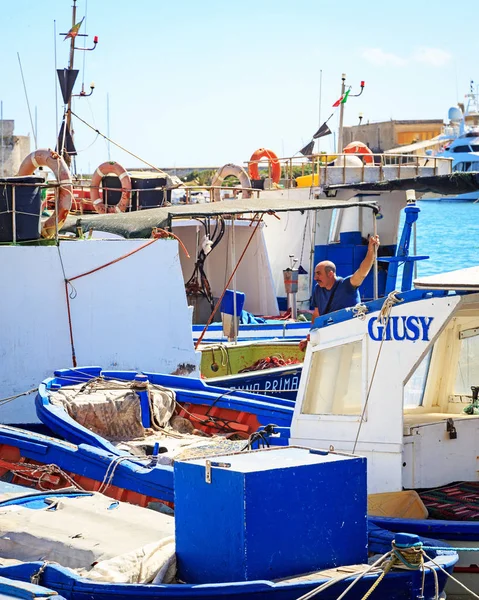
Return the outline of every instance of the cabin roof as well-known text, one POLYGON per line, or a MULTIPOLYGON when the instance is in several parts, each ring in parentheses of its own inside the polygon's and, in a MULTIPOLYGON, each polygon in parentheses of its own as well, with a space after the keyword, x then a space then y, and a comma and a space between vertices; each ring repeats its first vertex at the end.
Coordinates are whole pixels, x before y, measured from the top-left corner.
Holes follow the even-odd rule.
POLYGON ((79 225, 85 230, 92 229, 121 235, 127 238, 150 238, 153 228, 157 227, 162 228, 169 227, 174 218, 201 218, 219 216, 239 215, 249 213, 261 214, 294 211, 317 210, 329 210, 337 208, 360 207, 370 208, 372 211, 379 212, 376 202, 366 202, 358 200, 350 201, 343 201, 336 199, 289 199, 287 191, 281 191, 276 194, 272 192, 271 197, 265 198, 234 199, 198 204, 175 205, 127 213, 81 215, 81 217, 69 216, 61 232, 69 231, 74 233, 79 225))
POLYGON ((439 290, 477 291, 479 291, 479 266, 475 266, 467 268, 429 276, 416 279, 413 283, 416 289, 439 290))
MULTIPOLYGON (((329 185, 327 189, 351 189, 365 191, 374 191, 381 192, 413 189, 419 192, 431 192, 443 195, 456 195, 479 190, 479 172, 455 172, 447 175, 425 176, 421 176, 412 178, 396 179, 378 182, 368 182, 345 184, 329 185)), ((434 167, 434 157, 431 157, 429 166, 434 167)), ((415 165, 403 165, 406 167, 415 165)))

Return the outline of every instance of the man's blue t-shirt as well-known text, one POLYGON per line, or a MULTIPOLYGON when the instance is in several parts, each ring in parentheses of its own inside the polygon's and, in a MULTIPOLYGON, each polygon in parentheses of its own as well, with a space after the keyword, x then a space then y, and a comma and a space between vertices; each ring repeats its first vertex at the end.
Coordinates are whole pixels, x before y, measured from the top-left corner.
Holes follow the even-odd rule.
POLYGON ((351 276, 344 278, 338 277, 333 287, 329 290, 316 285, 313 295, 314 308, 318 308, 320 316, 334 311, 353 306, 361 302, 360 298, 359 289, 355 287, 351 284, 351 276), (330 301, 331 296, 333 296, 331 302, 330 301))

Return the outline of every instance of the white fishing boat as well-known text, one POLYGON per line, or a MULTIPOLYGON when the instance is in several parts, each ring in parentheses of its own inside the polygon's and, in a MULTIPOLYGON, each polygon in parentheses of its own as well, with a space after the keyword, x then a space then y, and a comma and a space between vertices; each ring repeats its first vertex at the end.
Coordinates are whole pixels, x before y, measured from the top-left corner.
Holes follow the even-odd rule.
MULTIPOLYGON (((366 304, 360 311, 343 310, 317 319, 312 332, 292 421, 290 442, 317 448, 333 447, 337 450, 356 452, 368 458, 368 493, 378 494, 371 509, 376 523, 393 529, 397 527, 418 533, 427 531, 431 537, 446 540, 459 547, 479 548, 479 507, 477 503, 479 484, 477 465, 479 431, 478 372, 479 309, 479 266, 463 270, 415 280, 416 290, 403 293, 392 292, 387 298, 366 304), (397 503, 401 502, 401 490, 418 490, 426 511, 412 518, 400 510, 392 512, 381 505, 381 496, 397 508, 390 494, 397 491, 397 503)), ((475 552, 461 552, 456 572, 477 593, 479 589, 479 571, 475 552)), ((456 587, 453 593, 469 597, 466 592, 456 587)))

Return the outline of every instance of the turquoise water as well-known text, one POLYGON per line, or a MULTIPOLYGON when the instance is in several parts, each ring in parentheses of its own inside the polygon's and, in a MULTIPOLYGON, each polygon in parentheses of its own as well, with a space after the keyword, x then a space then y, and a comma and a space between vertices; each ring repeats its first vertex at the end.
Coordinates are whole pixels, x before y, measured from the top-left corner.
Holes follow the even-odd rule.
MULTIPOLYGON (((421 210, 417 224, 417 254, 430 256, 429 260, 419 261, 417 275, 422 276, 431 275, 436 273, 479 265, 479 203, 452 203, 427 200, 417 202, 421 210)), ((401 219, 400 233, 402 230, 402 221, 401 219)))

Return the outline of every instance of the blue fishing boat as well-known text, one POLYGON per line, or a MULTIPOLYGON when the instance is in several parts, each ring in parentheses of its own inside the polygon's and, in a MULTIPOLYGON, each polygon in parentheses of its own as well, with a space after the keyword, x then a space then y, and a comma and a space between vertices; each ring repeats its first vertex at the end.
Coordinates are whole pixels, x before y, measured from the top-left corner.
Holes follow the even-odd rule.
POLYGON ((265 396, 242 391, 232 391, 208 385, 200 379, 146 372, 103 370, 99 367, 81 367, 56 371, 54 377, 46 380, 40 385, 36 399, 37 413, 42 422, 58 435, 75 444, 87 444, 116 456, 122 455, 127 451, 133 456, 148 458, 160 466, 171 465, 179 457, 200 451, 239 450, 261 429, 266 428, 284 436, 288 436, 295 403, 289 400, 265 396))
POLYGON ((394 535, 366 522, 366 460, 357 457, 297 448, 286 448, 214 457, 217 463, 200 457, 175 463, 175 516, 150 511, 106 498, 100 494, 77 491, 37 492, 0 482, 0 559, 0 575, 22 581, 34 580, 55 590, 69 600, 80 600, 90 596, 98 600, 137 598, 191 599, 225 597, 294 600, 316 596, 334 600, 344 593, 358 600, 377 588, 381 598, 414 600, 418 597, 431 600, 441 593, 458 554, 449 549, 440 549, 430 540, 404 534, 394 535), (318 482, 328 488, 318 503, 318 482), (295 501, 291 502, 289 492, 294 481, 295 501), (341 493, 341 503, 337 502, 337 493, 341 493))
POLYGON ((38 585, 28 582, 24 582, 17 580, 9 579, 5 577, 0 577, 0 597, 5 600, 9 599, 26 600, 64 600, 64 598, 54 591, 38 585))

